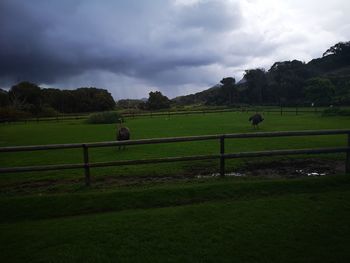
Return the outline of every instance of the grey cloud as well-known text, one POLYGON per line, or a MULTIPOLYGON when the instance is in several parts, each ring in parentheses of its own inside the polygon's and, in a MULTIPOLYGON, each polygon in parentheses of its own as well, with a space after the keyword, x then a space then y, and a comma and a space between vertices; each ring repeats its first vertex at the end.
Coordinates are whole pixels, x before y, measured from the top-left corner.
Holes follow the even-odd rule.
MULTIPOLYGON (((18 0, 1 0, 0 5, 0 88, 20 80, 26 80, 49 86, 65 87, 94 86, 108 88, 117 98, 134 95, 138 97, 147 95, 147 90, 159 89, 174 96, 183 91, 203 89, 220 80, 223 76, 240 74, 245 66, 269 66, 258 64, 277 60, 276 53, 291 56, 294 45, 288 45, 288 40, 299 39, 309 33, 305 31, 299 34, 297 29, 291 33, 283 34, 283 26, 274 34, 274 20, 264 28, 260 24, 245 6, 245 0, 235 1, 213 0, 198 0, 186 5, 176 5, 172 0, 107 0, 103 1, 87 0, 38 0, 34 1, 18 0), (276 34, 284 37, 283 41, 276 41, 276 34)), ((305 44, 305 49, 313 52, 311 43, 305 44)), ((259 4, 259 0, 248 3, 252 4, 259 4)), ((341 28, 348 28, 344 22, 341 28)))
POLYGON ((50 84, 64 78, 80 74, 88 70, 99 69, 127 75, 149 78, 157 74, 161 71, 165 71, 181 66, 198 66, 213 63, 219 59, 215 53, 203 46, 207 37, 213 37, 201 34, 197 35, 189 28, 182 28, 187 24, 194 26, 203 26, 207 28, 221 30, 233 16, 227 12, 222 3, 216 2, 206 2, 187 9, 183 8, 173 11, 170 4, 165 1, 147 1, 147 4, 139 1, 108 1, 98 5, 96 1, 76 1, 71 6, 69 1, 65 1, 60 4, 56 1, 37 1, 34 7, 29 2, 13 1, 3 1, 1 8, 5 14, 2 18, 1 38, 7 40, 1 44, 1 77, 5 77, 26 79, 50 84), (163 20, 170 26, 166 29, 161 29, 163 20), (172 39, 173 46, 169 45, 168 39, 172 39), (167 17, 167 13, 172 15, 177 17, 167 17), (158 26, 161 30, 157 31, 158 26))
POLYGON ((232 26, 237 29, 240 24, 241 16, 239 8, 239 5, 227 5, 225 1, 201 1, 197 3, 180 9, 177 15, 181 26, 186 27, 190 27, 200 28, 207 31, 215 31, 215 32, 228 30, 232 30, 232 26))

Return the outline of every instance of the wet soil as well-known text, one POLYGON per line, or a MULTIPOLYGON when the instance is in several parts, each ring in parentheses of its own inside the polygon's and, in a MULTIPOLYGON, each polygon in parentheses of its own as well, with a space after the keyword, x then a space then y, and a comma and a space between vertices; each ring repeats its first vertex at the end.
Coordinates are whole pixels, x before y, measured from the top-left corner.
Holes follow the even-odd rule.
MULTIPOLYGON (((271 162, 247 161, 244 165, 233 171, 228 171, 225 175, 228 177, 283 178, 313 177, 318 176, 329 176, 344 173, 345 167, 344 161, 317 159, 285 159, 287 160, 269 161, 271 162)), ((102 177, 92 178, 91 184, 94 189, 101 189, 113 187, 144 185, 157 183, 174 182, 180 181, 182 182, 202 179, 219 177, 220 174, 209 172, 214 169, 207 167, 202 167, 202 170, 197 167, 194 169, 189 169, 187 173, 183 175, 174 175, 168 176, 154 175, 132 176, 115 176, 111 175, 102 177)), ((5 193, 25 194, 34 193, 42 193, 75 192, 85 188, 84 183, 84 178, 80 179, 57 179, 29 181, 25 181, 8 184, 2 184, 0 187, 0 192, 5 193)))
POLYGON ((332 175, 344 173, 345 169, 344 161, 333 160, 317 159, 292 159, 294 160, 287 159, 289 160, 284 160, 268 162, 248 162, 242 167, 237 170, 237 172, 242 174, 245 176, 257 176, 269 178, 289 178, 319 176, 332 175))

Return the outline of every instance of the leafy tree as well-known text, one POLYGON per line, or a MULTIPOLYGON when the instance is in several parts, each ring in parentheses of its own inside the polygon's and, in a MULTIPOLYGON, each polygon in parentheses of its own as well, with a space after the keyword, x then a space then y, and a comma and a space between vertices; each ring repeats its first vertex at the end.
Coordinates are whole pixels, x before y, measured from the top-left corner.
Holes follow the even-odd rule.
POLYGON ((73 96, 76 102, 78 102, 75 106, 75 112, 84 112, 101 111, 114 109, 115 105, 115 101, 111 95, 107 90, 102 89, 98 89, 94 87, 86 88, 88 87, 83 87, 72 91, 73 96))
POLYGON ((330 55, 344 55, 349 56, 350 54, 350 41, 348 42, 340 42, 338 43, 326 50, 327 51, 323 53, 323 57, 330 55))
POLYGON ((42 91, 44 104, 53 108, 58 111, 68 113, 86 112, 101 111, 110 110, 114 109, 115 105, 115 101, 111 95, 107 90, 94 88, 80 88, 76 90, 43 89, 42 91))
POLYGON ((101 111, 110 110, 114 109, 116 104, 113 98, 110 93, 106 90, 100 90, 100 91, 96 93, 94 98, 95 102, 95 108, 97 111, 101 111))
POLYGON ((296 60, 291 61, 277 62, 268 70, 271 91, 278 99, 280 104, 281 103, 295 104, 303 100, 304 97, 303 88, 305 84, 305 80, 310 77, 310 73, 303 62, 296 60))
POLYGON ((49 88, 47 89, 41 89, 42 99, 44 106, 48 106, 60 112, 64 112, 62 106, 64 103, 65 98, 64 97, 63 91, 58 89, 49 88))
POLYGON ((238 101, 238 93, 236 89, 235 88, 235 78, 231 77, 226 77, 221 80, 220 83, 222 83, 222 87, 221 88, 223 92, 222 92, 224 104, 228 104, 232 105, 233 103, 238 101))
POLYGON ((304 90, 306 98, 311 102, 315 103, 316 105, 320 105, 322 106, 331 104, 334 94, 335 88, 331 81, 329 79, 319 78, 312 78, 312 79, 307 80, 306 85, 304 90))
POLYGON ((143 104, 143 100, 135 99, 120 99, 122 100, 118 100, 116 106, 119 108, 126 109, 130 109, 132 108, 137 109, 142 102, 143 104))
POLYGON ((339 81, 335 87, 335 93, 333 99, 333 103, 339 105, 350 105, 350 81, 339 81))
POLYGON ((41 105, 41 91, 40 87, 35 84, 28 82, 20 82, 19 84, 12 86, 9 92, 9 97, 12 104, 15 108, 21 110, 28 111, 34 114, 38 113, 40 111, 41 105))
POLYGON ((8 92, 4 90, 0 89, 0 107, 4 107, 9 105, 10 102, 8 92))
POLYGON ((267 92, 267 80, 266 73, 264 69, 257 68, 257 69, 246 70, 244 76, 247 82, 248 90, 246 91, 247 95, 247 99, 249 103, 260 104, 264 102, 266 98, 267 92))
POLYGON ((152 110, 155 109, 153 110, 161 109, 170 108, 170 100, 159 91, 154 91, 156 92, 151 92, 149 93, 149 97, 147 103, 148 108, 152 110))
POLYGON ((40 115, 42 112, 50 110, 52 112, 57 111, 67 113, 72 113, 87 112, 100 111, 113 110, 115 106, 115 102, 111 94, 106 90, 92 87, 90 88, 80 88, 76 90, 43 89, 42 89, 36 85, 29 82, 22 82, 10 88, 9 95, 11 102, 15 108, 29 112, 36 115, 40 115))
POLYGON ((339 42, 325 51, 322 58, 314 59, 308 63, 308 66, 313 68, 313 70, 318 74, 316 75, 320 75, 326 72, 334 70, 334 69, 350 65, 350 42, 339 42))
POLYGON ((330 80, 335 90, 332 93, 332 88, 325 92, 326 97, 316 99, 321 103, 326 104, 330 102, 341 105, 350 105, 350 42, 341 42, 329 48, 324 54, 322 58, 314 59, 306 64, 304 62, 296 60, 279 62, 274 63, 266 73, 264 69, 254 69, 246 70, 244 76, 243 80, 237 83, 233 82, 234 78, 230 77, 222 79, 220 84, 214 86, 204 91, 191 95, 175 98, 174 102, 184 105, 201 103, 209 105, 226 105, 234 103, 262 104, 275 104, 294 105, 304 103, 308 100, 315 99, 316 95, 312 96, 310 93, 312 88, 307 91, 306 86, 310 86, 313 81, 306 82, 313 78, 326 78, 330 80))

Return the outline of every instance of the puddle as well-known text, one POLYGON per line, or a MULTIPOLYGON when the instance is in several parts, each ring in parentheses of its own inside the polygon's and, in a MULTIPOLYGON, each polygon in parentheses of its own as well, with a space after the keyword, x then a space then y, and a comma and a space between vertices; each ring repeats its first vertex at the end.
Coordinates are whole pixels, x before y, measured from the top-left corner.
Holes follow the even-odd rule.
POLYGON ((312 173, 307 173, 307 176, 323 176, 327 174, 325 173, 320 173, 314 172, 312 173))
MULTIPOLYGON (((312 158, 310 159, 299 159, 283 160, 268 162, 257 162, 247 161, 243 166, 239 168, 234 171, 228 171, 225 174, 226 177, 253 177, 276 178, 287 178, 310 177, 316 177, 333 175, 343 173, 345 169, 344 161, 332 160, 325 160, 312 158)), ((220 177, 220 173, 213 173, 195 175, 195 178, 199 179, 208 178, 216 178, 220 177)))
POLYGON ((268 162, 253 162, 247 161, 244 166, 237 171, 247 176, 258 176, 270 178, 275 178, 277 177, 282 178, 311 177, 316 177, 333 175, 337 174, 344 173, 345 168, 344 161, 332 160, 325 160, 313 158, 308 159, 296 159, 284 160, 268 162))
MULTIPOLYGON (((241 177, 246 176, 245 174, 237 172, 231 172, 229 173, 225 173, 225 177, 241 177)), ((214 173, 210 175, 197 175, 196 177, 197 179, 204 178, 209 178, 220 177, 220 173, 214 173)))
POLYGON ((298 169, 294 171, 301 176, 316 177, 320 176, 324 176, 328 174, 326 172, 314 171, 306 171, 302 169, 298 170, 298 169))

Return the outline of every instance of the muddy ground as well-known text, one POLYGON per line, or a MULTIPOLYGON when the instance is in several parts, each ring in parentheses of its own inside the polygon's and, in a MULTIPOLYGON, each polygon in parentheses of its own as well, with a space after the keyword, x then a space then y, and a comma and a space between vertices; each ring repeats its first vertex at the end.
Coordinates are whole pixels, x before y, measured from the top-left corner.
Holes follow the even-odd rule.
POLYGON ((292 160, 287 160, 267 162, 250 162, 245 165, 237 171, 247 176, 258 176, 270 178, 293 178, 307 176, 320 176, 340 174, 345 172, 345 165, 344 161, 331 160, 319 159, 296 159, 292 160))
MULTIPOLYGON (((344 161, 317 159, 288 159, 269 162, 248 161, 241 167, 233 171, 228 171, 226 174, 227 177, 240 177, 247 178, 251 177, 258 178, 291 178, 306 177, 329 176, 344 173, 345 169, 344 161)), ((208 173, 197 168, 190 170, 189 173, 183 175, 161 176, 148 175, 138 176, 107 176, 99 177, 95 179, 92 176, 92 188, 98 189, 122 186, 129 186, 181 181, 191 181, 219 177, 218 173, 208 173)), ((9 184, 2 184, 0 187, 0 192, 6 195, 6 193, 19 194, 40 193, 75 192, 85 188, 83 179, 71 179, 59 180, 51 179, 49 180, 25 181, 9 184)))

